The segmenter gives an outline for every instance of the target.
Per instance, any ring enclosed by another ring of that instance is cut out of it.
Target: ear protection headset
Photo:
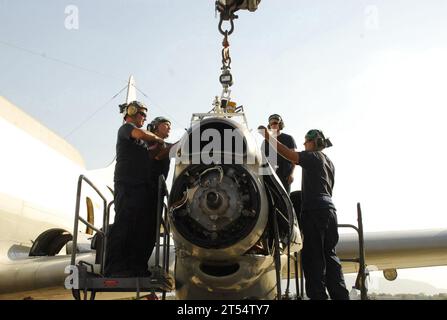
[[[320,137],[319,137],[315,140],[317,148],[324,148],[325,146],[324,139]]]
[[[278,120],[279,130],[283,130],[283,129],[285,126],[283,120],[281,116],[277,114],[273,114],[268,117],[269,124],[270,122],[270,121],[274,119]],[[271,128],[270,124],[267,125],[268,129],[272,129]]]
[[[134,116],[142,109],[146,110],[147,112],[147,108],[144,105],[144,104],[138,101],[133,101],[128,104],[123,104],[119,106],[120,108],[120,113],[124,113],[125,115]]]
[[[322,131],[316,129],[312,129],[306,134],[305,139],[311,141],[315,141],[315,144],[318,150],[321,150],[327,147],[331,147],[333,145],[332,144],[329,139],[326,139]]]
[[[138,110],[138,109],[135,105],[131,104],[132,105],[127,106],[126,110],[126,114],[130,116],[133,116],[137,114]]]

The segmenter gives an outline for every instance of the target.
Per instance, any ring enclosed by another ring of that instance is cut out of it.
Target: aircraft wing
[[[364,233],[364,244],[366,266],[369,271],[388,270],[442,266],[447,265],[447,229],[428,229],[426,230],[415,230],[374,232]],[[337,249],[337,256],[341,259],[351,259],[359,257],[359,245],[357,233],[341,233]],[[343,273],[358,273],[360,264],[352,262],[342,262]],[[283,279],[287,279],[287,259],[283,258],[281,262],[281,274]],[[290,275],[293,279],[295,275],[294,260],[291,258],[290,267]]]
[[[369,270],[379,270],[427,267],[447,265],[447,230],[443,229],[430,229],[426,230],[417,230],[374,232],[364,234],[365,246],[365,259]],[[337,254],[341,259],[358,257],[358,238],[357,234],[347,233],[345,234],[340,234],[340,239],[337,248]],[[358,272],[358,264],[352,263],[343,263],[343,271],[347,273]]]

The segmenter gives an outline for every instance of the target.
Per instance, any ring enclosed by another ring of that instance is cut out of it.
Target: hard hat
[[[166,122],[171,123],[171,121],[165,117],[161,116],[154,118],[147,126],[147,130],[153,132],[155,131],[160,123],[164,123]]]

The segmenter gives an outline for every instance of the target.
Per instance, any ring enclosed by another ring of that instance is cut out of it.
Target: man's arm
[[[296,165],[294,162],[290,162],[291,164],[291,172],[288,178],[289,185],[290,184],[292,184],[294,180],[294,176],[293,178],[294,172]],[[288,146],[294,150],[296,152],[297,152],[296,147],[297,149],[296,143],[293,137],[291,135],[290,138],[291,140]]]
[[[294,162],[291,162],[292,168],[291,167],[291,172],[288,178],[288,183],[291,184],[293,183],[294,179],[293,174],[294,176],[294,172],[296,165]]]
[[[172,147],[176,145],[179,141],[178,141],[173,144],[167,144],[165,148],[164,146],[160,151],[155,157],[156,160],[162,160],[168,157],[171,149],[172,149]]]
[[[295,151],[293,150],[295,149],[290,149],[281,143],[275,138],[271,136],[268,132],[267,128],[263,126],[259,126],[258,129],[260,134],[264,136],[265,140],[268,141],[270,145],[274,147],[279,154],[294,164],[297,164],[299,160],[299,153]]]
[[[138,128],[134,128],[131,132],[131,136],[132,138],[146,141],[151,142],[156,142],[162,144],[164,143],[164,140],[153,133],[152,132],[143,130]]]

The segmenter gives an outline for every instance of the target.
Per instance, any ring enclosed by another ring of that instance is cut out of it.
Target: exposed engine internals
[[[171,218],[178,232],[187,240],[200,247],[218,249],[229,247],[245,237],[251,232],[255,225],[259,215],[260,206],[259,191],[252,177],[244,167],[231,165],[191,165],[176,180],[172,188],[169,201]]]

